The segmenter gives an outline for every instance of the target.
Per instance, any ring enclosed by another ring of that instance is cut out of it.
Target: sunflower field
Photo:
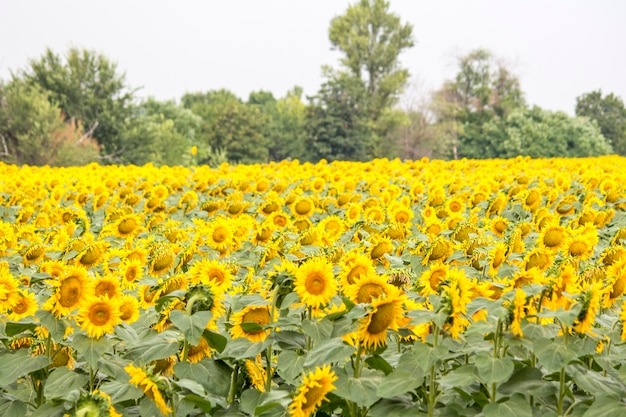
[[[97,164],[64,168],[0,165],[0,416],[352,416],[530,417],[543,416],[625,417],[626,413],[626,210],[625,158],[610,156],[584,159],[535,159],[435,161],[297,162],[209,167],[102,166]]]

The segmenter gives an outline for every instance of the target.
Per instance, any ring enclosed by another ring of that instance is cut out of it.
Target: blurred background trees
[[[331,46],[341,54],[338,67],[322,66],[324,81],[315,95],[304,97],[302,88],[295,86],[280,98],[264,90],[252,92],[246,100],[225,89],[187,93],[177,101],[159,101],[153,98],[140,99],[116,64],[103,54],[88,49],[70,48],[63,56],[49,49],[12,74],[10,80],[0,80],[0,161],[17,164],[81,165],[86,163],[175,165],[237,163],[260,163],[290,159],[315,162],[321,160],[367,160],[380,157],[408,159],[429,158],[508,158],[520,155],[535,157],[577,157],[617,153],[626,156],[626,110],[622,98],[596,90],[577,97],[575,116],[527,105],[519,78],[512,68],[491,52],[480,48],[457,57],[455,74],[432,93],[408,84],[410,73],[400,62],[401,53],[414,45],[412,26],[390,11],[389,2],[381,0],[360,0],[330,22],[328,35]]]

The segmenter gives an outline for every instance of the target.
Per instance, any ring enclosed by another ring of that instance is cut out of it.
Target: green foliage
[[[19,77],[32,85],[37,85],[48,94],[50,101],[59,107],[66,120],[80,120],[87,131],[93,131],[92,135],[101,147],[101,151],[105,161],[119,162],[121,153],[124,149],[123,136],[126,120],[130,116],[133,93],[126,84],[125,75],[118,73],[116,64],[112,62],[105,56],[94,51],[76,48],[71,48],[63,58],[48,48],[41,58],[31,60],[28,67],[18,73]]]
[[[36,165],[50,165],[54,166],[83,165],[98,159],[98,145],[88,135],[84,134],[80,123],[73,120],[64,123],[60,109],[50,101],[46,92],[36,85],[29,85],[18,79],[14,80],[5,86],[0,85],[0,160],[10,163]]]
[[[329,38],[333,47],[343,53],[341,61],[344,69],[340,71],[330,71],[327,67],[324,72],[329,81],[323,85],[319,95],[324,102],[325,94],[324,89],[331,85],[342,90],[359,109],[359,114],[345,114],[345,125],[352,126],[356,117],[365,117],[359,126],[366,126],[370,134],[363,138],[367,158],[380,157],[389,149],[388,144],[382,142],[403,122],[394,117],[389,117],[389,111],[396,103],[409,78],[408,70],[400,66],[399,55],[405,50],[413,46],[412,26],[407,23],[402,23],[399,16],[389,11],[389,3],[383,0],[361,0],[359,3],[349,6],[345,14],[334,18],[329,29]],[[358,136],[363,134],[357,131],[350,136]],[[355,155],[353,159],[360,159]]]
[[[598,127],[585,118],[577,117],[571,117],[562,112],[550,112],[537,107],[527,110],[521,110],[511,114],[504,123],[504,137],[499,136],[501,132],[492,123],[488,124],[486,138],[503,139],[498,143],[492,140],[491,147],[498,157],[513,157],[520,155],[535,157],[580,157],[604,155],[612,153],[611,146],[602,135]]]
[[[251,163],[268,162],[268,139],[263,135],[269,118],[257,107],[245,104],[231,92],[226,90],[218,90],[205,93],[186,94],[182,99],[183,106],[189,109],[202,118],[202,127],[197,141],[199,147],[205,147],[213,152],[225,152],[229,162],[238,163]],[[199,159],[198,163],[208,163],[208,159]]]
[[[307,109],[306,120],[306,136],[305,140],[307,152],[304,160],[315,161],[325,159],[329,161],[336,160],[349,160],[358,161],[367,159],[367,150],[371,142],[371,132],[367,124],[365,110],[361,105],[361,96],[365,94],[358,79],[347,75],[335,79],[330,79],[322,85],[317,97],[313,98],[311,106]]]
[[[626,155],[626,109],[621,98],[616,96],[612,93],[602,97],[601,89],[577,97],[576,102],[576,115],[588,117],[596,122],[600,128],[600,131],[612,146],[615,152],[621,155]]]
[[[191,147],[198,142],[197,135],[201,126],[201,118],[189,110],[177,105],[172,101],[160,102],[151,98],[134,109],[134,115],[129,121],[125,130],[122,135],[123,150],[119,158],[125,163],[141,165],[151,162],[157,165],[189,165],[192,161]]]

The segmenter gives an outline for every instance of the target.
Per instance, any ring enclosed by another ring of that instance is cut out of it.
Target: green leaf
[[[565,346],[559,343],[556,343],[549,339],[537,339],[533,345],[533,350],[539,362],[546,370],[549,373],[560,371],[560,369],[564,367],[572,361],[576,359],[576,355]]]
[[[596,397],[604,396],[613,394],[617,396],[623,395],[626,391],[626,385],[621,381],[613,377],[609,373],[605,376],[593,371],[579,365],[570,365],[567,369],[568,373],[572,378],[578,387],[593,396]]]
[[[378,355],[374,355],[365,359],[365,364],[371,369],[375,369],[383,371],[387,376],[395,370],[385,359]]]
[[[212,408],[212,406],[211,402],[205,399],[204,397],[195,395],[193,394],[189,394],[191,395],[187,395],[182,398],[183,401],[187,401],[193,404],[199,408],[206,413],[210,412]]]
[[[441,377],[439,381],[443,387],[455,388],[456,387],[466,387],[476,383],[476,367],[473,365],[463,365],[458,367],[451,370]]]
[[[6,336],[12,337],[23,332],[27,331],[31,332],[35,330],[36,328],[40,326],[40,323],[32,321],[25,321],[21,322],[6,322],[5,332]]]
[[[106,337],[102,337],[98,339],[92,338],[82,333],[74,334],[73,342],[72,345],[76,350],[88,363],[93,369],[97,368],[97,363],[112,346],[109,339]]]
[[[483,409],[484,417],[533,417],[532,409],[527,399],[521,395],[517,395],[501,403],[488,403]]]
[[[19,400],[13,399],[15,400],[11,400],[5,401],[0,404],[0,417],[24,417],[27,413],[27,407],[25,403]]]
[[[284,349],[304,349],[306,346],[306,336],[302,332],[296,331],[284,330],[280,330],[282,331],[272,333],[272,337],[275,343],[279,346]]]
[[[232,370],[227,365],[212,359],[204,359],[197,363],[183,362],[177,363],[174,367],[174,372],[175,376],[181,379],[188,379],[199,383],[205,388],[207,392],[226,397],[228,394]]]
[[[221,354],[225,348],[227,344],[227,338],[218,333],[211,331],[212,330],[204,329],[203,336],[206,340],[210,347],[214,348]]]
[[[192,393],[203,397],[206,396],[206,392],[201,384],[193,380],[185,379],[179,379],[173,382],[174,384],[191,392]]]
[[[372,406],[368,411],[367,416],[370,417],[395,417],[418,416],[425,416],[426,412],[421,412],[418,404],[412,401],[411,397],[400,397],[402,398],[387,399],[383,399]]]
[[[222,356],[238,360],[252,358],[263,351],[266,345],[265,343],[256,343],[251,341],[246,338],[241,337],[234,339],[228,341],[226,347],[222,353]]]
[[[341,338],[336,338],[332,339],[329,339],[316,345],[308,354],[304,363],[304,367],[308,368],[316,366],[322,366],[330,363],[347,361],[354,352],[355,348],[352,346],[345,344]]]
[[[180,349],[180,342],[176,339],[177,333],[172,331],[161,332],[161,333],[152,330],[139,339],[138,343],[129,345],[124,355],[124,359],[129,359],[138,364],[146,364],[156,360],[163,359],[176,354]]]
[[[53,370],[48,377],[48,378],[44,387],[44,396],[48,399],[68,399],[68,394],[74,390],[79,390],[89,382],[89,377],[86,375],[71,371],[65,367],[60,367]]]
[[[498,392],[499,392],[505,395],[511,395],[517,393],[523,393],[544,398],[554,395],[556,392],[556,388],[553,383],[545,380],[544,381],[542,372],[536,368],[527,366],[518,370],[505,382],[498,385]]]
[[[26,349],[21,349],[14,353],[4,351],[0,356],[0,363],[2,364],[0,367],[0,387],[4,387],[13,383],[20,377],[43,368],[50,364],[50,360],[47,356],[41,355],[35,356],[31,356],[30,352]]]
[[[411,350],[420,367],[425,371],[429,370],[431,366],[435,365],[447,355],[448,351],[445,347],[441,346],[433,347],[425,343],[417,342],[412,348]]]
[[[514,370],[514,365],[512,360],[508,358],[494,358],[486,352],[480,352],[475,357],[475,361],[477,373],[480,378],[485,384],[490,385],[494,383],[500,383],[506,381],[512,374]]]
[[[206,327],[212,316],[211,311],[199,311],[191,315],[188,315],[181,311],[177,310],[173,310],[170,314],[170,319],[175,326],[182,331],[187,341],[192,345],[197,345],[199,342]]]
[[[405,393],[411,391],[419,386],[424,382],[424,377],[416,378],[414,374],[409,370],[398,368],[384,378],[378,387],[376,393],[380,397],[387,398],[391,398]]]
[[[124,381],[120,380],[113,380],[101,384],[100,389],[101,390],[110,396],[113,403],[117,403],[130,400],[135,400],[140,398],[144,395],[143,390],[129,383],[128,380]]]
[[[325,341],[329,339],[332,333],[333,329],[333,323],[328,320],[316,321],[306,320],[301,323],[302,327],[303,333],[310,337],[314,343],[319,343]]]
[[[383,381],[383,372],[363,370],[361,377],[357,378],[350,376],[346,373],[345,369],[340,369],[337,373],[338,378],[335,382],[336,390],[332,392],[348,401],[352,401],[360,406],[369,407],[381,398],[377,394],[378,388]]]
[[[608,397],[600,397],[596,399],[583,415],[583,417],[622,417],[626,415],[626,404],[618,398]]]
[[[39,309],[34,315],[39,319],[41,323],[49,332],[52,338],[56,343],[60,343],[65,337],[65,332],[68,326],[67,322],[64,320],[60,320],[56,318],[48,311]]]
[[[33,411],[29,416],[32,417],[62,417],[66,416],[67,411],[64,404],[57,404],[53,402],[44,403],[44,404]]]
[[[278,356],[277,370],[279,375],[289,384],[295,384],[296,380],[302,375],[304,364],[306,357],[298,355],[295,351],[281,351]]]

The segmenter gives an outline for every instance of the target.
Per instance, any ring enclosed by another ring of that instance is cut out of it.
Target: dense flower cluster
[[[362,369],[378,369],[364,358],[381,355],[389,344],[398,344],[398,355],[416,343],[436,347],[442,337],[459,344],[478,323],[498,322],[490,340],[497,354],[502,337],[523,339],[538,326],[557,329],[551,337],[578,337],[599,346],[626,340],[624,292],[626,288],[626,188],[622,180],[626,160],[617,156],[587,159],[420,161],[377,160],[367,163],[340,162],[312,164],[286,161],[261,165],[206,167],[101,166],[94,164],[78,168],[0,166],[0,333],[6,355],[28,350],[30,358],[46,357],[39,367],[45,374],[29,374],[41,402],[28,404],[29,409],[44,405],[46,379],[64,365],[78,375],[68,383],[89,397],[97,393],[94,383],[100,383],[102,409],[133,415],[150,409],[166,415],[179,406],[210,413],[210,407],[196,398],[212,389],[188,382],[200,366],[229,367],[230,389],[211,406],[226,408],[235,402],[249,412],[237,393],[246,389],[265,394],[278,384],[294,387],[289,398],[275,403],[294,416],[310,416],[336,388],[352,411],[362,416],[372,404],[352,399],[340,370],[355,369],[352,378],[360,378]],[[307,354],[337,338],[333,353],[317,364]],[[58,409],[79,406],[79,397],[57,396]],[[150,340],[160,342],[161,352],[149,351]],[[7,398],[13,398],[15,389],[0,385]],[[14,379],[20,383],[27,375],[17,372]],[[120,380],[128,387],[120,395]],[[285,364],[297,363],[299,371]]]

